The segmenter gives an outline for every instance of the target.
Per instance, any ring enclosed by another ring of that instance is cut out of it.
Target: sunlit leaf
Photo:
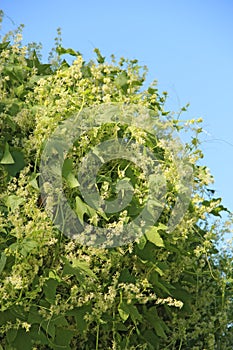
[[[0,275],[4,269],[7,259],[7,258],[4,252],[1,254],[0,263]]]
[[[73,164],[72,159],[67,159],[69,158],[65,159],[62,169],[62,175],[65,179],[66,180],[68,185],[71,189],[79,186],[79,183],[72,171],[73,171]]]
[[[66,49],[60,46],[59,45],[56,49],[57,53],[60,55],[68,54],[74,56],[79,56],[81,55],[80,52],[78,52],[70,48]]]
[[[118,307],[118,311],[120,316],[124,323],[128,318],[129,316],[129,311],[127,307],[126,308],[124,303],[120,303]]]
[[[25,199],[15,195],[11,195],[7,197],[5,202],[7,206],[8,207],[13,211],[15,211],[19,206],[25,202]]]
[[[10,152],[9,148],[9,144],[7,143],[6,143],[3,157],[0,162],[2,164],[14,164],[15,162]]]
[[[150,242],[159,247],[164,247],[164,243],[163,240],[158,232],[158,228],[157,227],[153,227],[148,231],[146,233],[146,237]]]

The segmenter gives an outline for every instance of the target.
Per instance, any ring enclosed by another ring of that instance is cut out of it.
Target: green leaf
[[[90,217],[92,217],[96,214],[96,210],[94,209],[84,202],[82,200],[79,196],[76,196],[76,205],[75,210],[82,225],[83,225],[84,219],[83,220],[84,214],[86,214]],[[98,210],[98,212],[101,216],[105,218],[106,216],[104,212],[100,210]]]
[[[64,316],[54,316],[47,320],[44,320],[40,314],[39,315],[38,310],[36,307],[32,307],[30,310],[28,319],[28,323],[34,325],[35,330],[37,328],[36,324],[38,324],[40,329],[36,338],[33,334],[33,339],[44,340],[44,335],[42,331],[41,333],[41,328],[45,331],[46,335],[46,339],[48,335],[53,339],[55,338],[56,331],[56,327],[59,326],[67,326],[68,324]],[[40,338],[42,334],[42,339],[40,339]]]
[[[148,89],[148,93],[152,95],[155,94],[157,94],[158,90],[157,92],[157,89],[150,87]]]
[[[14,164],[15,162],[10,152],[9,148],[9,144],[6,142],[3,158],[2,158],[0,163],[3,164]]]
[[[46,281],[43,287],[44,295],[45,293],[45,298],[50,304],[54,304],[55,303],[56,293],[56,289],[58,285],[59,284],[57,280],[53,279],[50,279]]]
[[[131,318],[136,325],[137,322],[135,321],[140,321],[141,323],[142,319],[142,316],[138,311],[137,307],[135,305],[131,304],[127,304],[127,305],[129,312]]]
[[[30,329],[30,330],[31,331],[27,332],[23,329],[18,329],[17,331],[17,335],[14,341],[14,342],[10,344],[14,346],[13,347],[5,348],[7,349],[28,350],[32,350],[36,342],[37,344],[46,345],[48,344],[48,340],[46,336],[43,331],[42,331],[40,326],[36,325],[33,325]]]
[[[223,205],[219,205],[219,206],[210,211],[210,212],[212,215],[221,217],[221,216],[220,212],[224,211],[229,212],[229,210],[225,207]]]
[[[81,55],[81,53],[74,50],[70,48],[66,49],[60,46],[59,45],[56,49],[56,51],[59,55],[70,54],[72,56],[76,56],[76,57]]]
[[[66,69],[70,67],[70,66],[65,59],[61,62],[59,69]]]
[[[23,256],[27,256],[34,248],[38,247],[38,243],[36,241],[29,238],[24,238],[20,245],[21,247],[20,251]]]
[[[152,283],[152,284],[156,291],[157,290],[161,290],[166,293],[166,294],[171,295],[170,289],[174,290],[175,288],[175,287],[160,278],[159,277],[158,273],[155,269],[151,271],[149,278],[149,282]]]
[[[5,202],[7,207],[11,209],[11,211],[15,211],[19,206],[25,202],[25,199],[15,195],[11,195],[6,197],[6,201]]]
[[[99,49],[97,48],[95,48],[94,51],[96,53],[97,57],[97,62],[101,64],[104,63],[105,59],[106,58],[102,56]]]
[[[166,339],[167,337],[165,333],[165,331],[168,331],[168,329],[166,325],[163,321],[163,320],[159,318],[156,307],[154,306],[153,305],[145,314],[145,318],[154,329],[157,335],[158,336],[163,338]]]
[[[13,131],[11,132],[15,132],[18,126],[17,125],[13,118],[8,114],[6,115],[5,113],[5,120],[7,127],[8,127]],[[0,112],[3,112],[4,111],[4,107],[7,105],[3,103],[0,103]]]
[[[79,186],[79,182],[78,181],[73,173],[69,173],[66,178],[68,184],[71,189]]]
[[[19,112],[20,108],[19,104],[15,103],[12,103],[10,107],[8,108],[8,112],[10,116],[14,116]],[[22,89],[22,84],[21,86],[15,89],[16,90],[20,88]]]
[[[56,280],[60,283],[61,281],[62,283],[62,280],[58,274],[57,274],[56,270],[50,270],[49,273],[49,278]]]
[[[51,64],[44,64],[40,63],[39,58],[38,60],[37,54],[35,50],[33,50],[33,52],[30,58],[25,60],[27,61],[27,66],[30,68],[36,67],[38,72],[38,75],[43,76],[43,75],[47,75],[52,73]]]
[[[118,307],[118,311],[120,316],[124,323],[128,318],[129,316],[129,310],[126,308],[124,303],[122,302],[121,302]]]
[[[6,42],[4,42],[0,43],[0,53],[2,51],[8,47],[10,43],[10,41]]]
[[[17,335],[17,331],[19,330],[16,329],[9,329],[6,334],[6,338],[8,342],[8,343],[12,343],[15,339]]]
[[[0,275],[4,269],[7,259],[7,258],[4,252],[2,252],[0,260]]]
[[[33,344],[37,343],[38,344],[43,345],[47,345],[49,344],[49,340],[47,334],[44,333],[41,328],[41,325],[32,325],[32,327],[30,329],[30,339],[33,339]],[[24,350],[24,349],[25,348],[21,349]],[[44,346],[43,348],[45,348]],[[48,348],[47,346],[46,348]]]
[[[74,316],[76,324],[76,330],[77,328],[79,332],[83,333],[87,328],[87,323],[85,319],[85,315],[87,314],[91,314],[92,310],[91,306],[89,305],[84,305],[80,307],[78,307],[76,308],[67,312],[67,315],[70,316]]]
[[[52,73],[51,66],[50,64],[40,64],[40,66],[38,68],[38,73],[43,76],[44,75],[50,75]]]
[[[62,348],[66,350],[71,350],[70,343],[74,335],[74,331],[73,331],[59,327],[57,327],[56,330],[56,336],[54,342],[56,343],[53,345],[53,349],[56,350],[61,350]]]
[[[66,158],[64,161],[62,168],[62,175],[65,179],[67,177],[70,172],[72,172],[73,168],[73,163],[72,159]]]
[[[37,174],[32,174],[30,177],[29,183],[34,189],[39,190],[39,187],[37,181],[37,177],[41,174],[35,173]]]
[[[159,247],[164,247],[164,243],[163,240],[158,232],[158,227],[153,227],[148,231],[146,233],[146,237],[150,242]]]
[[[84,78],[90,78],[92,75],[91,68],[87,65],[83,65],[81,69],[82,74]]]
[[[24,168],[25,164],[24,160],[24,156],[23,152],[17,150],[13,150],[12,153],[13,157],[15,161],[14,164],[9,164],[5,165],[6,168],[10,176],[14,176],[18,173]]]
[[[145,236],[146,235],[142,235],[139,239],[139,243],[138,241],[137,245],[140,250],[144,249],[145,246],[147,242],[147,240]]]
[[[115,82],[115,86],[116,84],[117,88],[121,88],[126,94],[127,90],[128,86],[129,86],[128,81],[128,77],[126,72],[122,72],[116,77]]]
[[[13,349],[24,350],[31,350],[32,348],[32,340],[28,332],[27,334],[23,329],[18,329],[16,338],[15,338],[13,342],[10,342],[10,345],[13,345]],[[10,349],[12,349],[11,347]]]
[[[79,259],[75,258],[74,257],[71,261],[72,263],[72,267],[75,269],[77,269],[81,271],[86,275],[95,279],[97,279],[96,275],[93,272],[89,267],[88,263],[84,261],[80,261]]]
[[[120,275],[119,278],[119,283],[135,283],[136,281],[135,277],[134,276],[130,274],[129,270],[127,268],[122,270]]]
[[[65,263],[63,270],[63,275],[67,275],[72,274],[70,275],[75,275],[77,279],[80,283],[84,283],[85,281],[85,276],[87,276],[97,280],[97,277],[89,267],[88,263],[84,261],[79,261],[78,259],[74,258],[71,260],[71,264],[66,258],[62,258],[62,259]]]
[[[159,344],[159,339],[156,335],[152,330],[148,329],[149,330],[146,330],[144,334],[143,335],[143,336],[147,342],[148,343],[153,346],[152,347],[151,349],[157,349],[157,345]]]
[[[186,290],[182,289],[179,283],[174,284],[176,290],[172,291],[172,296],[178,300],[181,300],[184,304],[182,308],[182,311],[190,313],[192,312],[191,306],[192,302],[192,297]],[[194,281],[193,285],[195,283]]]
[[[130,316],[132,320],[136,325],[137,321],[142,321],[142,316],[138,311],[137,307],[136,306],[132,304],[128,304],[122,301],[119,305],[118,307],[118,311],[120,316],[124,322],[128,319],[129,315]]]
[[[65,179],[66,180],[68,185],[71,189],[79,186],[79,183],[75,176],[72,172],[73,168],[73,164],[72,159],[65,159],[62,170],[62,175]]]
[[[22,242],[16,242],[10,245],[9,248],[12,251],[16,251],[18,250],[25,258],[34,248],[38,247],[38,243],[36,241],[32,240],[29,238],[24,238]]]
[[[27,91],[26,92],[25,86],[26,85],[22,84],[21,85],[15,88],[14,91],[17,97],[22,98],[26,95]],[[17,111],[17,109],[13,112],[15,113],[10,115],[16,115],[18,113],[19,109]]]
[[[144,262],[148,262],[150,261],[154,263],[156,257],[155,252],[154,246],[151,242],[147,241],[147,243],[142,250],[138,248],[140,247],[136,246],[136,250],[135,248],[136,253],[143,263]]]
[[[54,340],[56,332],[56,327],[53,321],[54,320],[49,320],[47,321],[43,320],[41,324],[41,326],[44,330],[46,334],[47,335],[48,335]]]
[[[76,196],[76,205],[75,210],[82,225],[84,221],[83,218],[85,213],[88,213],[87,206],[82,200],[79,196]]]
[[[81,270],[87,275],[92,278],[96,279],[96,275],[93,272],[89,267],[88,263],[84,261],[81,261],[77,259],[72,259],[72,264],[74,268],[77,268]]]
[[[29,324],[39,324],[41,323],[43,319],[41,315],[40,315],[38,311],[40,310],[36,307],[34,306],[33,305],[30,309],[28,316],[28,320],[27,320]]]
[[[123,322],[119,322],[119,320],[116,324],[115,322],[115,327],[116,331],[118,331],[123,332],[121,331],[126,332],[128,331],[128,328],[125,326]]]

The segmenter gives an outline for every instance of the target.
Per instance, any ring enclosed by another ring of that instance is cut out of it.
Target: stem
[[[98,350],[99,336],[99,323],[97,326],[96,342],[96,346],[95,350]]]

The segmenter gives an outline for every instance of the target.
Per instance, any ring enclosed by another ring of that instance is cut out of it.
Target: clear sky
[[[215,178],[216,195],[223,198],[223,204],[233,212],[233,106],[233,0],[227,0],[162,0],[146,0],[142,1],[134,0],[103,1],[47,0],[34,1],[28,0],[0,0],[0,7],[9,18],[6,18],[1,33],[2,35],[14,27],[12,20],[16,25],[25,24],[24,37],[24,43],[34,41],[43,43],[43,52],[45,59],[53,45],[57,27],[62,27],[63,46],[72,48],[81,52],[86,60],[95,57],[93,50],[97,46],[105,57],[113,53],[118,57],[124,56],[131,59],[137,58],[142,65],[147,65],[149,69],[148,83],[156,78],[160,92],[166,90],[169,94],[167,108],[176,111],[189,101],[191,105],[184,118],[202,117],[204,121],[205,137],[202,146],[205,156],[204,162],[210,169]]]

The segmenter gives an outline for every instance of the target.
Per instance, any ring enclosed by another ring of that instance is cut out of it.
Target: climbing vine
[[[202,130],[201,120],[182,120],[164,109],[167,93],[159,93],[156,81],[145,89],[146,70],[138,61],[121,58],[118,62],[113,55],[109,63],[96,48],[96,58],[86,63],[79,51],[63,48],[58,39],[52,62],[42,63],[38,50],[35,45],[23,46],[20,29],[3,37],[0,46],[0,243],[0,298],[1,302],[0,321],[0,349],[32,350],[37,349],[159,349],[221,349],[230,350],[233,342],[232,271],[232,257],[230,248],[222,252],[219,246],[222,234],[230,230],[231,218],[227,221],[219,220],[222,212],[228,212],[214,193],[212,176],[206,166],[200,165],[200,160],[203,156],[199,141]],[[55,205],[42,197],[39,183],[41,158],[46,142],[59,125],[74,114],[89,108],[112,104],[124,106],[132,105],[149,110],[152,123],[159,123],[165,131],[171,127],[178,132],[189,130],[192,134],[190,141],[184,144],[184,154],[192,169],[193,181],[189,204],[182,218],[171,232],[167,230],[170,216],[174,206],[179,189],[177,185],[179,174],[169,149],[160,138],[147,130],[117,121],[97,126],[82,134],[74,143],[67,155],[62,168],[62,187],[69,203],[81,223],[88,222],[96,227],[121,229],[139,215],[148,198],[148,182],[139,165],[121,158],[104,163],[97,175],[97,186],[101,199],[110,201],[115,199],[119,180],[123,186],[122,199],[130,186],[135,190],[131,201],[121,212],[104,212],[86,202],[80,191],[76,170],[82,158],[99,143],[116,138],[132,145],[146,146],[155,157],[166,180],[166,192],[164,206],[157,221],[137,239],[126,244],[109,248],[84,245],[78,240],[66,236],[53,223],[45,207]],[[64,54],[74,57],[71,64],[62,58]]]

